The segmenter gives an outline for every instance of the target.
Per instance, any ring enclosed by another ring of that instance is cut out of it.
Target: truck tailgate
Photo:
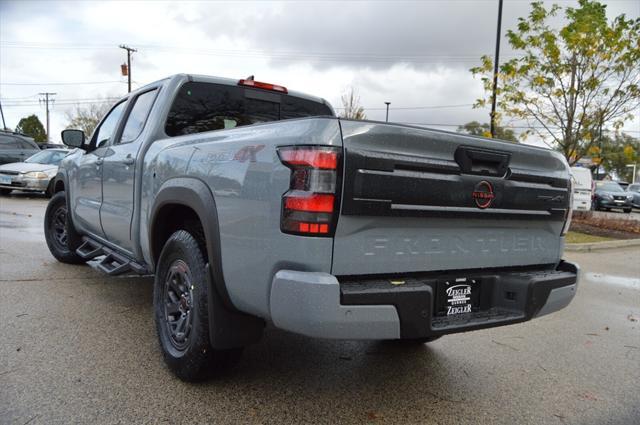
[[[433,130],[381,123],[341,121],[344,146],[344,171],[341,210],[335,234],[332,269],[333,275],[347,275],[492,268],[556,263],[561,255],[563,240],[561,233],[570,201],[568,165],[558,153],[534,147]]]

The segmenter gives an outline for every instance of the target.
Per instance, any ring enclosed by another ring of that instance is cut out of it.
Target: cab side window
[[[99,128],[95,133],[92,142],[93,147],[97,148],[111,144],[117,128],[117,125],[124,110],[126,100],[116,105],[102,122]]]
[[[127,143],[135,140],[141,134],[156,97],[157,90],[155,89],[141,94],[135,99],[135,103],[131,109],[120,140],[120,143]]]

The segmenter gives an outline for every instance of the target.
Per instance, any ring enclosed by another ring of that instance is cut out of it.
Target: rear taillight
[[[339,207],[337,194],[338,188],[341,149],[336,147],[316,146],[289,146],[277,148],[280,161],[291,170],[291,174],[289,190],[282,196],[281,231],[285,233],[310,236],[333,236],[335,229]]]

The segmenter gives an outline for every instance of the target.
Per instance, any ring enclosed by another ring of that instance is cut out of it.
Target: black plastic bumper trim
[[[553,289],[575,284],[577,282],[578,266],[562,260],[557,266],[540,266],[536,269],[526,268],[505,270],[455,271],[438,274],[434,273],[385,276],[369,276],[364,278],[350,277],[339,278],[341,290],[341,304],[346,305],[395,305],[400,319],[401,338],[417,338],[461,332],[522,322],[532,319],[543,307]],[[434,316],[437,282],[443,279],[450,279],[456,277],[477,278],[481,282],[480,297],[480,307],[478,311],[454,316]],[[402,281],[402,284],[393,284],[392,281]]]

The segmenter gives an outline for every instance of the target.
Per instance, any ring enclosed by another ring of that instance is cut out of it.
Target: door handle
[[[95,162],[95,164],[99,166],[103,164],[103,158],[97,158]]]
[[[124,163],[126,165],[133,165],[135,163],[135,159],[133,157],[129,156],[128,156],[121,162]]]

